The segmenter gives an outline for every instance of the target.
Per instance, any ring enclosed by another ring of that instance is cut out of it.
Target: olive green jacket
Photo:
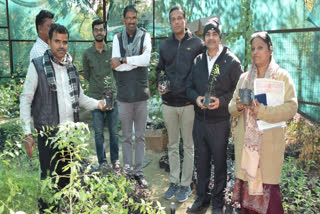
[[[102,52],[97,51],[93,43],[93,45],[90,48],[86,49],[83,55],[82,61],[83,65],[84,78],[89,81],[89,96],[99,100],[102,99],[104,90],[104,78],[111,75],[114,86],[116,84],[110,64],[111,60],[112,52],[112,46],[109,44],[105,44],[104,48]],[[116,90],[116,86],[115,88],[114,90]]]

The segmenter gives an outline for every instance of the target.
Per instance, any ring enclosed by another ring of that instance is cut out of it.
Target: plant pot
[[[165,93],[170,91],[170,81],[168,80],[160,80],[159,83],[160,89]]]
[[[115,99],[113,95],[113,90],[111,89],[105,89],[103,96],[104,107],[107,108],[114,108],[114,103]]]
[[[204,96],[203,105],[208,108],[210,107],[210,103],[211,103],[215,102],[210,98],[214,96],[215,96],[215,91],[213,90],[208,90],[205,94]]]
[[[253,94],[251,89],[245,88],[243,89],[239,89],[239,94],[240,100],[242,105],[249,106],[251,105],[253,100],[252,101]]]

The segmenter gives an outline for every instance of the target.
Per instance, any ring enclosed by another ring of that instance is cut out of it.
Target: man
[[[30,52],[30,63],[33,58],[34,58],[42,56],[44,53],[49,47],[48,45],[49,35],[48,35],[50,27],[54,22],[53,17],[54,19],[54,14],[46,10],[41,10],[37,16],[36,17],[36,21],[35,21],[38,37],[32,48]]]
[[[228,104],[231,99],[238,80],[242,72],[241,65],[237,57],[231,53],[229,49],[221,44],[221,26],[217,18],[213,18],[208,21],[204,28],[204,38],[207,51],[201,54],[195,58],[191,74],[187,82],[187,95],[195,104],[195,116],[193,132],[193,138],[195,145],[195,158],[197,173],[197,198],[188,211],[191,212],[197,212],[206,207],[210,204],[210,196],[208,188],[211,172],[211,161],[213,158],[214,166],[214,186],[211,193],[213,213],[222,213],[222,208],[224,204],[224,190],[226,186],[227,172],[226,151],[228,140],[230,127],[229,122]],[[207,90],[209,82],[213,81],[215,92],[215,96],[210,97],[213,102],[208,108],[203,105],[204,95]]]
[[[168,149],[169,164],[170,170],[170,185],[168,189],[164,194],[165,199],[172,199],[177,193],[176,200],[179,202],[185,202],[191,193],[190,185],[192,181],[193,168],[194,162],[194,149],[192,137],[192,131],[194,116],[194,110],[191,102],[186,95],[186,90],[185,86],[187,78],[190,73],[193,60],[203,49],[203,45],[202,41],[193,35],[185,26],[187,22],[184,11],[179,5],[170,9],[169,17],[173,34],[160,45],[160,50],[159,63],[157,67],[156,72],[158,83],[160,78],[159,73],[164,70],[170,82],[170,91],[166,93],[158,86],[159,92],[162,96],[163,106],[162,112],[168,135],[169,140]],[[180,130],[183,138],[183,146],[184,156],[182,169],[181,182],[180,179],[180,158],[179,154]]]
[[[84,93],[80,85],[78,73],[70,55],[67,51],[69,34],[67,29],[63,26],[58,24],[53,24],[50,29],[49,34],[49,49],[45,52],[43,56],[33,59],[29,66],[27,75],[23,90],[20,99],[20,118],[23,124],[25,148],[28,155],[32,158],[32,148],[36,150],[35,142],[31,132],[31,115],[32,113],[34,124],[34,128],[38,131],[46,129],[47,126],[55,129],[51,131],[50,136],[54,136],[56,132],[56,127],[61,123],[68,121],[78,122],[80,106],[92,110],[97,108],[104,110],[102,101],[87,97]],[[60,158],[58,154],[52,161],[52,158],[58,150],[53,148],[50,144],[45,145],[48,137],[38,134],[38,141],[39,156],[41,171],[41,179],[45,179],[46,177],[51,175],[55,168],[57,162]],[[68,164],[67,161],[59,161],[56,169],[57,175],[65,175],[71,172],[63,172],[62,167]],[[69,178],[61,177],[58,183],[58,188],[61,189],[69,183]],[[50,171],[50,175],[47,175],[47,171]]]
[[[104,41],[106,34],[105,24],[99,18],[92,23],[92,33],[95,40],[93,45],[84,52],[83,57],[83,66],[84,76],[89,82],[89,96],[98,99],[102,99],[104,91],[104,79],[107,75],[114,81],[113,73],[109,65],[109,62],[111,58],[111,47],[106,45]],[[109,131],[111,163],[115,169],[120,167],[119,157],[118,134],[118,108],[116,103],[114,103],[114,108],[103,111],[96,109],[92,111],[93,125],[95,133],[95,140],[98,162],[102,168],[107,168],[107,162],[104,141],[104,128],[106,122]]]
[[[149,90],[148,85],[148,71],[147,66],[149,65],[151,53],[151,39],[149,34],[143,29],[137,27],[138,20],[136,9],[132,6],[127,6],[124,10],[122,20],[126,28],[121,32],[114,36],[112,51],[112,68],[114,71],[118,89],[118,93],[117,97],[119,108],[119,114],[121,122],[122,133],[123,143],[122,141],[123,160],[124,168],[128,169],[132,168],[132,172],[140,185],[143,187],[147,187],[147,183],[144,178],[142,170],[145,148],[145,132],[148,109]],[[134,125],[135,135],[135,163],[133,166],[133,157],[132,134],[133,125]]]

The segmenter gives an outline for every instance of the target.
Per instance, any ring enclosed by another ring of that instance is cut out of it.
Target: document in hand
[[[275,106],[280,105],[284,103],[284,82],[270,79],[261,78],[254,80],[254,92],[255,96],[258,96],[264,94],[266,95],[266,102],[268,106]],[[257,121],[257,122],[259,130],[263,131],[264,130],[280,127],[284,127],[286,125],[285,121],[280,122],[276,123],[268,123],[264,121],[260,120]]]

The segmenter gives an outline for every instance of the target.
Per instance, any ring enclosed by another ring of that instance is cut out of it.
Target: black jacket
[[[194,59],[198,54],[202,52],[204,47],[202,41],[191,33],[187,28],[186,33],[182,40],[177,40],[173,34],[160,44],[160,50],[159,63],[156,69],[157,84],[159,80],[159,74],[161,70],[165,71],[170,82],[170,87],[171,91],[161,96],[164,103],[170,106],[185,106],[191,103],[186,94],[186,81],[191,71],[192,63]]]
[[[208,86],[208,80],[209,76],[208,69],[207,57],[206,53],[202,53],[195,58],[194,63],[192,67],[192,72],[187,82],[187,96],[193,101],[195,108],[195,117],[200,120],[205,120],[209,122],[217,122],[229,119],[228,105],[232,97],[237,84],[239,78],[242,72],[241,64],[239,60],[235,55],[231,53],[227,47],[223,47],[223,51],[222,52],[217,59],[215,63],[219,65],[219,69],[220,73],[214,83],[216,96],[219,100],[219,108],[214,110],[210,110],[208,109],[202,110],[195,104],[198,96],[203,96],[207,90]]]

